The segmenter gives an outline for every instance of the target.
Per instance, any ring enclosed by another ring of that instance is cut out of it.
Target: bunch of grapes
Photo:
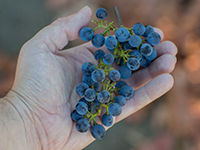
[[[143,67],[149,66],[152,61],[157,57],[157,51],[152,47],[160,43],[161,39],[160,35],[154,31],[153,27],[149,25],[145,26],[141,23],[137,23],[131,28],[124,27],[121,22],[117,9],[115,7],[115,11],[118,18],[119,27],[118,28],[114,26],[113,22],[109,23],[103,20],[107,17],[107,11],[103,8],[99,8],[96,12],[96,16],[99,20],[96,21],[92,20],[97,26],[93,29],[89,27],[84,27],[80,30],[79,34],[80,38],[84,41],[91,41],[94,47],[101,48],[105,44],[106,48],[112,53],[105,53],[102,49],[98,49],[94,54],[94,58],[97,60],[97,64],[92,64],[91,62],[87,62],[82,65],[82,73],[83,71],[82,83],[78,84],[76,90],[77,94],[81,97],[75,108],[71,114],[72,120],[76,121],[76,127],[78,131],[83,133],[88,131],[91,127],[91,133],[94,138],[99,140],[106,136],[106,131],[104,127],[108,127],[112,126],[113,122],[113,117],[119,116],[122,111],[122,107],[126,104],[126,100],[130,99],[133,95],[134,91],[131,86],[127,85],[127,83],[123,81],[120,81],[120,79],[126,79],[130,78],[133,72]],[[106,30],[100,34],[94,34],[95,30],[99,28],[103,28]],[[118,70],[113,67],[113,62],[120,66]],[[115,31],[115,36],[110,35],[110,31]],[[101,117],[101,123],[97,122],[97,117]]]

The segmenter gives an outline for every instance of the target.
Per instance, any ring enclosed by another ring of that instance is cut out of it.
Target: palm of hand
[[[70,115],[80,97],[76,93],[76,86],[81,82],[82,74],[81,67],[83,63],[89,61],[95,64],[95,60],[92,53],[96,49],[92,49],[89,43],[67,50],[58,52],[54,49],[63,49],[59,48],[51,49],[52,43],[56,48],[58,43],[53,43],[52,40],[64,36],[60,34],[67,31],[61,28],[61,32],[54,32],[48,35],[50,40],[46,42],[40,38],[39,45],[37,38],[46,33],[47,31],[42,32],[26,44],[23,46],[19,59],[15,82],[13,86],[12,91],[17,94],[30,110],[35,122],[34,123],[36,131],[37,131],[39,140],[43,149],[81,149],[94,140],[89,132],[82,134],[76,130],[75,125],[71,119]],[[173,79],[168,74],[156,79],[155,79],[145,87],[139,89],[131,100],[125,105],[122,113],[119,117],[115,118],[115,121],[119,121],[129,115],[148,104],[154,99],[163,94],[170,89],[173,83]],[[142,81],[149,82],[153,78],[163,73],[167,73],[172,72],[175,61],[170,63],[170,69],[165,66],[161,66],[155,74],[151,75],[147,74],[140,79],[134,88],[136,89],[145,83]],[[176,53],[176,49],[171,50],[169,49],[161,51],[160,55],[168,54],[175,55]],[[81,27],[75,27],[75,31],[71,31],[71,35],[76,35],[80,28]],[[142,74],[146,71],[148,72],[152,69],[146,69],[138,72],[138,75]],[[81,20],[84,15],[82,16],[78,16],[77,22]],[[67,40],[62,42],[62,47],[69,41]],[[159,59],[155,62],[154,65],[159,64]],[[149,95],[150,88],[154,94]],[[72,40],[78,37],[67,37]],[[82,24],[87,24],[89,18]],[[69,20],[73,17],[77,17],[72,15],[68,20]],[[174,58],[168,58],[169,62]],[[54,26],[61,20],[59,20],[54,25]],[[153,90],[157,92],[156,95]],[[165,85],[165,87],[159,87]],[[89,11],[88,9],[84,11]]]

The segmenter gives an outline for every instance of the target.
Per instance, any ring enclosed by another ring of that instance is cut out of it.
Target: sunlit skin
[[[79,30],[90,22],[92,14],[90,7],[86,7],[77,13],[67,17],[61,18],[57,20],[37,33],[34,37],[24,44],[20,52],[18,60],[15,80],[12,88],[8,95],[4,98],[14,109],[14,111],[20,118],[23,125],[21,139],[23,139],[20,145],[25,145],[20,149],[66,150],[78,150],[84,148],[94,140],[89,131],[85,133],[80,133],[76,130],[75,123],[71,119],[70,115],[76,104],[80,98],[76,92],[76,87],[81,81],[82,75],[81,66],[86,62],[97,63],[93,55],[97,48],[94,48],[90,42],[67,50],[59,51],[66,46],[68,42],[77,39]],[[132,114],[170,90],[173,85],[173,78],[169,73],[173,71],[176,61],[175,56],[177,52],[176,46],[171,41],[164,41],[155,47],[159,57],[148,67],[135,72],[126,82],[134,88],[135,94],[126,104],[123,108],[120,116],[114,118],[115,123],[123,119]],[[163,32],[159,29],[155,28],[155,31],[159,33],[163,40]],[[16,139],[20,140],[19,135],[12,134],[12,140]],[[106,52],[110,52],[105,47],[101,48]],[[7,140],[11,144],[9,136],[6,136]],[[31,147],[27,147],[27,145],[34,145]],[[12,128],[18,128],[17,125]],[[6,142],[0,144],[6,145]],[[6,147],[2,145],[1,147]]]

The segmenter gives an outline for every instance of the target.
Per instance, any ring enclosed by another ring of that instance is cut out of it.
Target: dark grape
[[[125,105],[126,103],[126,98],[124,96],[120,95],[116,96],[114,99],[116,104],[117,102],[121,107]]]
[[[96,96],[96,91],[94,89],[88,88],[85,92],[84,94],[85,98],[86,101],[90,102],[95,100]]]
[[[83,102],[87,104],[88,105],[89,104],[88,100],[87,102],[83,96],[78,102]]]
[[[132,36],[131,35],[129,39],[129,43],[132,47],[136,47],[140,46],[141,42],[142,42],[141,38],[137,35],[133,35]]]
[[[110,115],[104,114],[101,119],[103,125],[107,127],[110,127],[113,123],[113,117]]]
[[[120,75],[121,73],[121,78],[123,79],[127,79],[131,77],[132,72],[130,68],[126,65],[124,65],[119,68]]]
[[[148,34],[147,38],[147,42],[154,46],[158,45],[160,43],[161,39],[160,35],[158,33],[154,32],[153,32],[149,34]]]
[[[153,48],[150,44],[146,43],[144,44],[140,47],[140,53],[144,56],[150,56],[152,54],[153,50]]]
[[[134,93],[134,91],[131,86],[127,85],[125,85],[121,87],[120,91],[120,95],[124,96],[126,99],[130,99],[132,97]]]
[[[130,32],[128,31],[129,30],[123,27],[120,28],[116,30],[118,31],[115,32],[115,36],[116,38],[119,42],[123,42],[127,41],[127,40],[130,36]]]
[[[144,67],[148,67],[151,63],[151,61],[143,57],[142,58],[140,61],[140,66]]]
[[[82,118],[83,118],[83,115],[78,114],[76,110],[73,110],[71,114],[71,117],[73,121],[77,121]]]
[[[124,49],[127,50],[133,49],[133,47],[129,44],[128,40],[124,45]]]
[[[107,13],[106,9],[102,8],[98,8],[96,11],[96,13],[95,13],[97,18],[102,20],[106,18],[107,17]]]
[[[83,133],[88,131],[90,127],[90,124],[88,120],[83,118],[81,119],[79,119],[76,123],[76,128],[79,132]]]
[[[111,65],[114,61],[114,56],[112,54],[108,53],[106,54],[105,54],[103,58],[103,62],[108,65]]]
[[[105,37],[100,34],[97,34],[93,36],[92,41],[93,46],[99,48],[103,46],[105,41]]]
[[[90,88],[89,87],[86,83],[81,83],[76,87],[76,91],[78,95],[83,96],[86,89]]]
[[[97,91],[99,88],[99,83],[95,82],[94,86],[94,90]]]
[[[82,72],[86,75],[91,75],[92,73],[95,69],[94,63],[93,65],[91,62],[87,62],[83,64],[82,67]]]
[[[96,60],[101,59],[103,59],[103,57],[105,54],[106,53],[102,50],[100,49],[96,51],[95,50],[94,57]]]
[[[119,71],[114,69],[115,70],[111,70],[109,74],[109,78],[113,81],[115,82],[119,80],[121,76]]]
[[[103,70],[99,69],[98,69],[94,71],[93,70],[92,76],[92,80],[99,83],[104,81],[105,77],[105,74]]]
[[[151,55],[147,56],[145,56],[146,59],[150,61],[154,60],[157,56],[157,52],[153,47],[153,51]]]
[[[117,45],[118,44],[117,39],[113,36],[108,36],[105,40],[105,46],[109,49],[114,49]]]
[[[132,70],[137,70],[140,66],[140,61],[136,58],[129,58],[127,62],[127,66]]]
[[[115,86],[118,88],[120,88],[124,85],[127,85],[127,83],[123,81],[118,81]]]
[[[88,109],[88,105],[86,103],[82,102],[78,102],[76,106],[76,110],[78,114],[83,115],[85,115],[87,113]]]
[[[91,133],[94,138],[98,140],[100,140],[104,138],[106,134],[106,132],[105,128],[101,125],[98,124],[94,126],[91,128]]]
[[[146,27],[145,25],[145,32],[142,36],[146,38],[148,34],[152,33],[153,31],[154,33],[154,29],[151,25],[147,25]]]
[[[102,92],[97,95],[97,100],[102,103],[105,103],[109,102],[110,98],[110,93],[108,91],[104,90]]]
[[[143,35],[145,32],[145,26],[141,23],[136,23],[133,27],[133,32],[137,35]]]
[[[138,59],[139,60],[141,60],[142,56],[140,52],[136,49],[135,49],[130,53],[130,57],[134,57]]]
[[[88,84],[86,85],[90,86],[94,85],[95,82],[93,81],[91,75],[86,75],[84,74],[82,78],[82,82]]]
[[[79,34],[80,38],[84,41],[88,41],[92,39],[93,38],[93,34],[94,34],[92,29],[89,27],[84,27],[80,30]]]
[[[108,110],[110,114],[110,115],[115,116],[119,116],[120,115],[122,111],[121,106],[117,103],[111,103],[109,106]]]

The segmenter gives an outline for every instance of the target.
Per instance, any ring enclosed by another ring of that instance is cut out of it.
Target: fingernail
[[[88,5],[86,6],[79,11],[78,12],[78,13],[82,13],[86,8],[87,10]]]
[[[177,57],[175,56],[173,56],[175,60],[175,64],[177,61]]]

